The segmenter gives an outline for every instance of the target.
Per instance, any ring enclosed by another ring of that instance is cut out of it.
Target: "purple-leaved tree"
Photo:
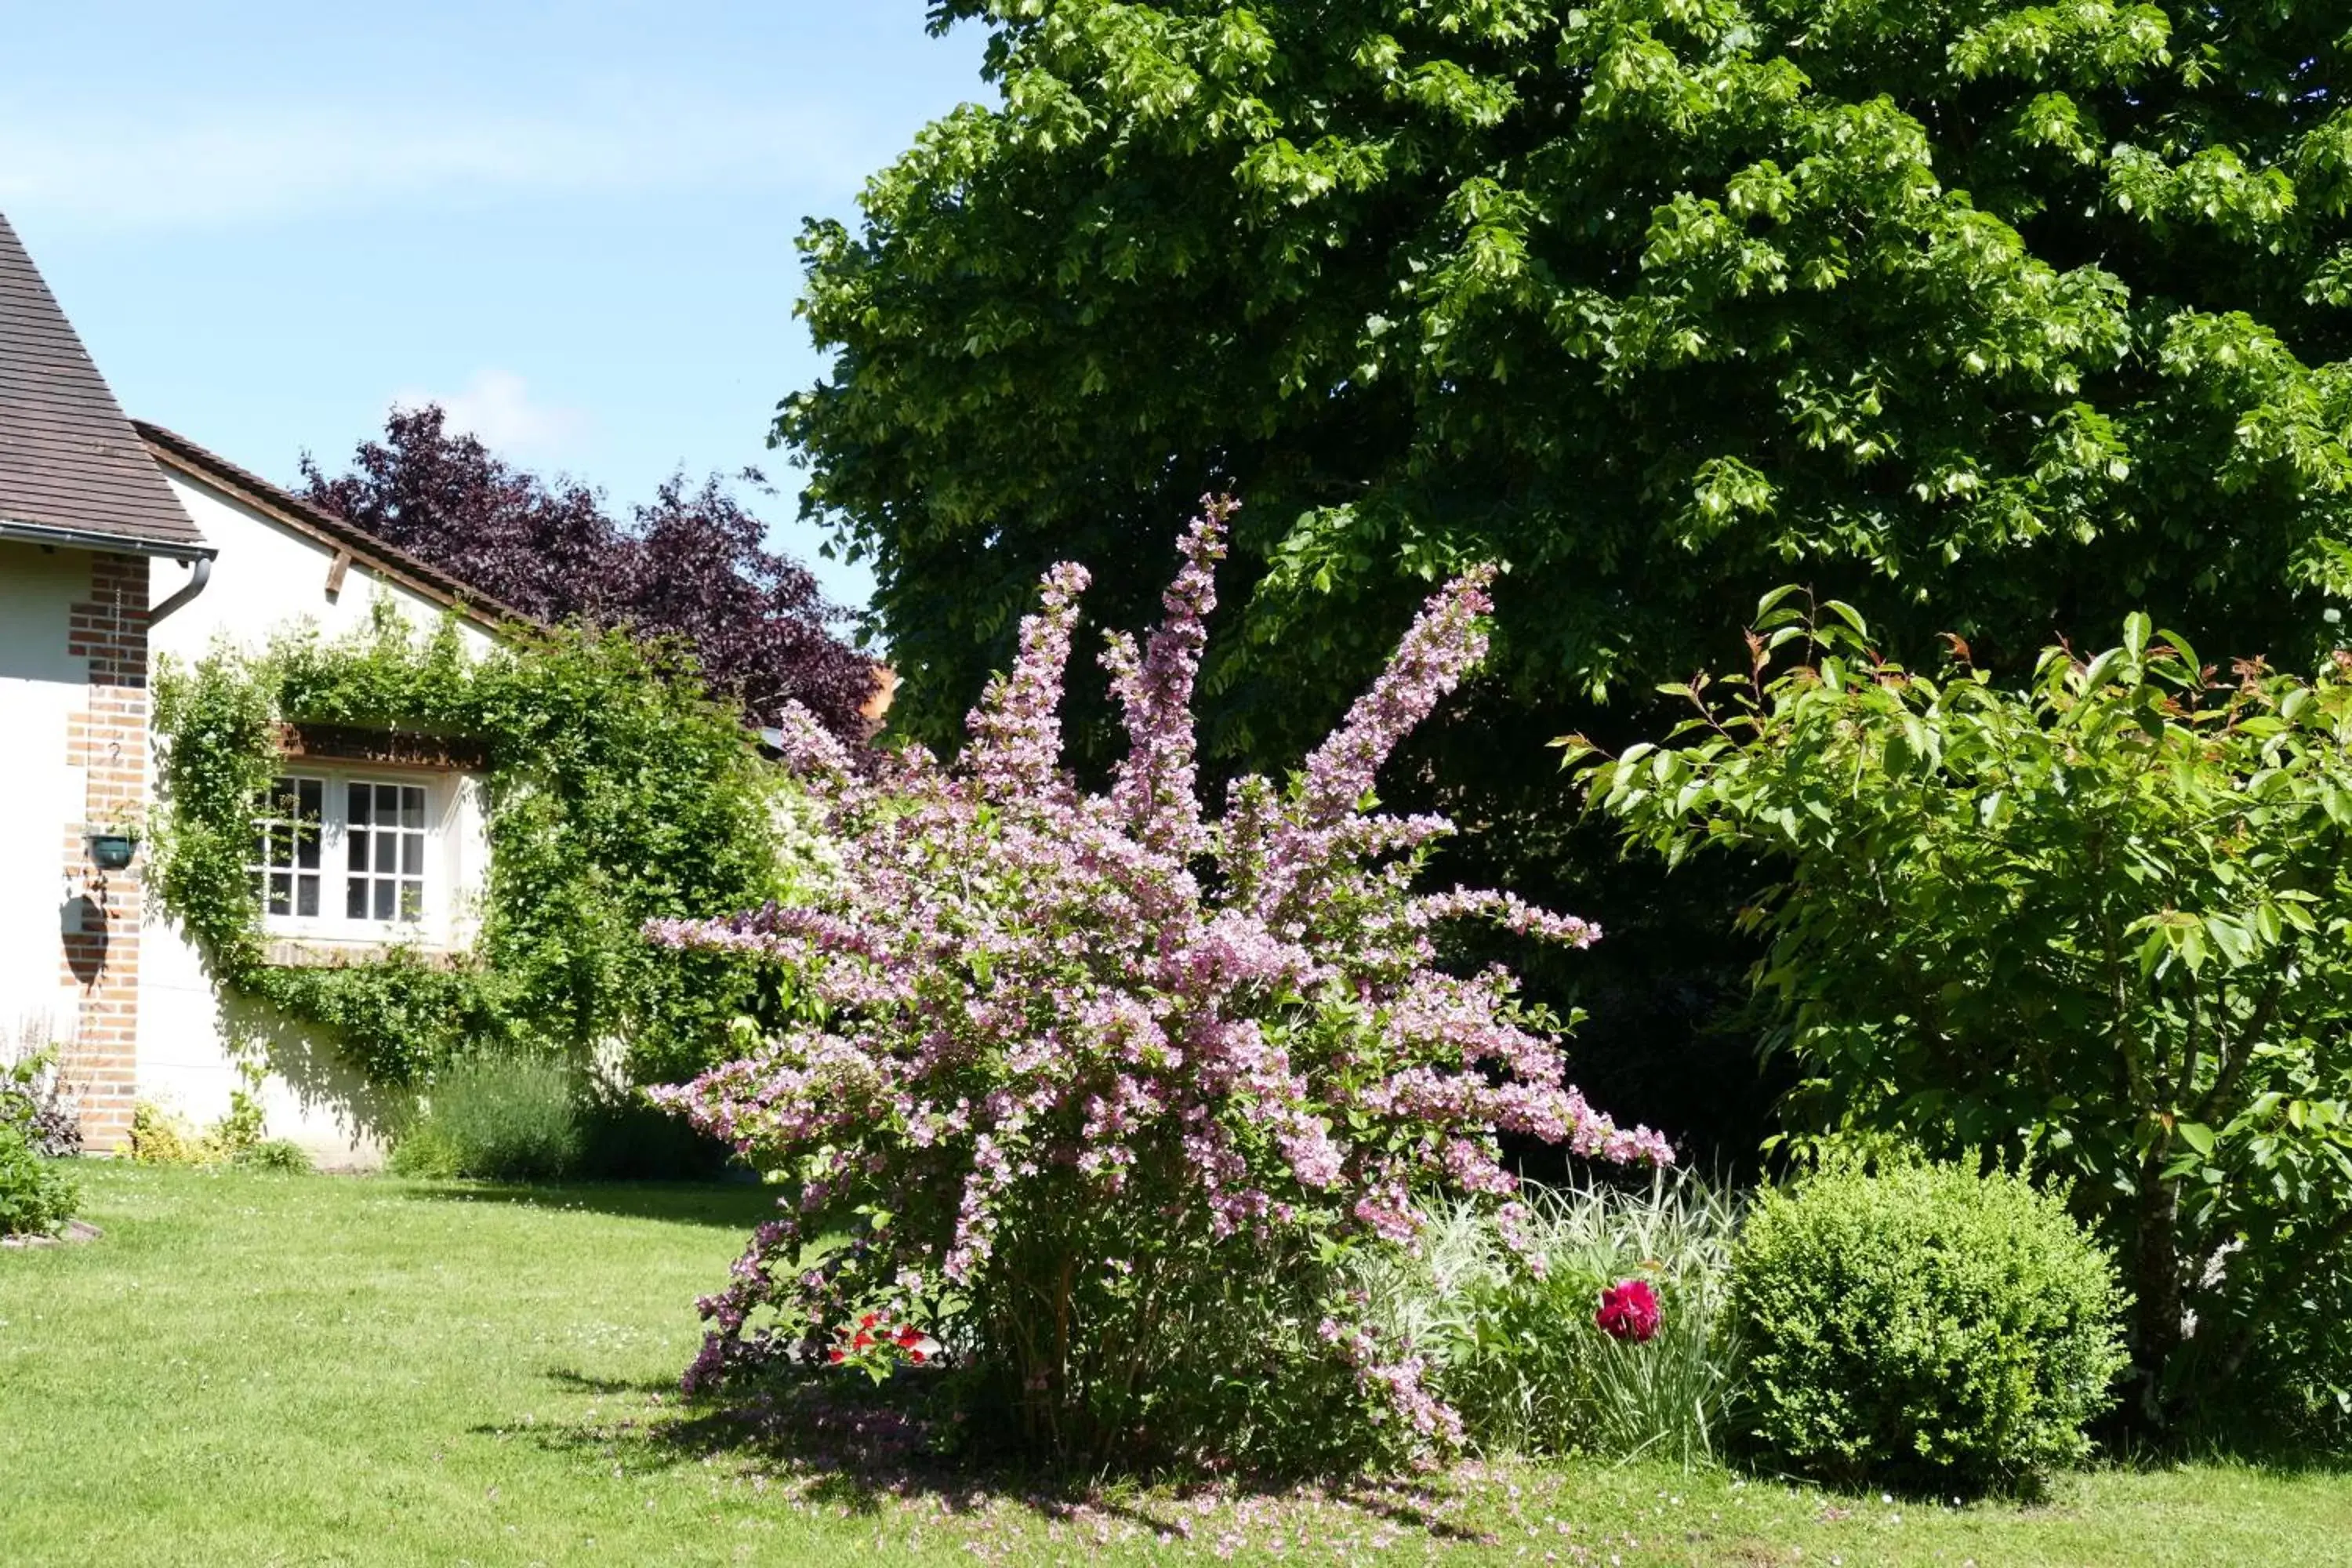
[[[764,545],[765,526],[714,477],[697,489],[674,477],[624,525],[608,514],[598,493],[576,483],[551,482],[504,462],[471,434],[450,432],[439,406],[394,410],[383,440],[362,443],[349,472],[331,479],[306,456],[302,465],[305,498],[450,573],[489,596],[542,620],[627,627],[646,637],[674,639],[690,649],[709,684],[740,700],[747,716],[772,724],[789,702],[799,702],[835,735],[856,742],[866,732],[862,710],[877,688],[875,662],[834,634],[841,613],[825,603],[811,573]]]
[[[1495,1207],[1507,1235],[1523,1215],[1496,1135],[1523,1134],[1611,1162],[1670,1163],[1663,1138],[1615,1126],[1566,1084],[1557,1032],[1498,967],[1462,976],[1437,966],[1438,924],[1474,916],[1580,947],[1598,938],[1592,926],[1491,891],[1412,891],[1443,818],[1381,816],[1368,806],[1383,760],[1482,658],[1488,572],[1474,572],[1433,597],[1381,677],[1286,787],[1243,777],[1216,821],[1199,804],[1192,699],[1230,504],[1214,502],[1186,534],[1164,624],[1143,648],[1115,634],[1106,656],[1132,745],[1103,793],[1080,791],[1062,769],[1057,712],[1085,570],[1055,567],[1016,660],[970,717],[971,743],[951,768],[915,748],[868,777],[806,716],[787,724],[796,757],[842,847],[838,872],[810,905],[648,928],[661,943],[763,954],[793,969],[826,1014],[684,1087],[654,1091],[783,1183],[782,1213],[760,1229],[727,1289],[701,1303],[711,1327],[689,1387],[761,1359],[843,1362],[880,1373],[899,1360],[945,1353],[1042,1446],[1100,1461],[1157,1456],[1214,1463],[1327,1460],[1398,1442],[1424,1450],[1459,1437],[1458,1421],[1426,1388],[1413,1346],[1381,1342],[1347,1287],[1351,1258],[1413,1244],[1419,1199],[1446,1190]]]

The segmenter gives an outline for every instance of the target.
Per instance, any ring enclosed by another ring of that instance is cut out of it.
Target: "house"
[[[487,650],[511,615],[436,570],[163,427],[128,421],[11,226],[0,216],[0,731],[9,752],[0,771],[0,1038],[47,1036],[63,1045],[92,1148],[120,1147],[138,1100],[153,1100],[202,1123],[226,1110],[256,1025],[208,979],[204,958],[146,897],[143,857],[110,869],[93,837],[153,816],[150,679],[159,655],[194,660],[223,639],[251,649],[307,621],[330,636],[367,626],[382,603],[425,627],[455,614],[469,647]],[[488,861],[478,784],[459,760],[403,753],[362,736],[295,733],[271,800],[258,804],[252,873],[275,963],[333,964],[398,944],[427,952],[465,947]],[[274,1037],[262,1096],[270,1136],[290,1138],[329,1164],[369,1163],[376,1153],[359,1079],[334,1058]]]

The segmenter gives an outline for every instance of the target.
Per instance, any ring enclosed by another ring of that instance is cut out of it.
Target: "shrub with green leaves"
[[[1633,746],[1589,773],[1589,799],[1671,866],[1706,851],[1752,857],[1774,883],[1742,917],[1772,944],[1754,980],[1769,1037],[1801,1076],[1786,1115],[1800,1136],[1892,1136],[1946,1159],[1978,1147],[2069,1181],[2076,1207],[2124,1261],[2146,1415],[2168,1421],[2257,1393],[2237,1382],[2249,1365],[2298,1373],[2294,1350],[2352,1295],[2352,656],[2306,679],[2246,659],[2223,675],[2181,637],[2131,616],[2121,645],[2096,654],[2051,647],[2021,690],[1995,680],[1957,647],[1947,668],[1930,673],[1891,662],[1863,616],[1834,601],[1810,614],[1784,589],[1760,605],[1746,672],[1676,689],[1697,710],[1664,748]],[[2315,1406],[2317,1389],[2258,1401]],[[2352,1387],[2352,1376],[2304,1365],[2303,1373]]]
[[[252,1144],[235,1156],[235,1163],[248,1169],[285,1174],[310,1174],[315,1171],[315,1164],[310,1153],[299,1145],[289,1140],[269,1138]]]
[[[577,1073],[562,1062],[544,1058],[479,1056],[460,1060],[437,1079],[418,1117],[395,1143],[391,1163],[395,1174],[447,1179],[462,1177],[507,1182],[545,1182],[563,1179],[579,1172],[585,1142],[583,1095]]]
[[[0,1122],[0,1236],[44,1236],[53,1234],[69,1219],[80,1200],[79,1185],[64,1167],[39,1155],[22,1129]]]
[[[1436,1203],[1426,1206],[1417,1249],[1366,1261],[1358,1273],[1384,1333],[1429,1355],[1437,1390],[1461,1413],[1469,1439],[1486,1451],[1591,1453],[1620,1458],[1659,1458],[1691,1466],[1722,1459],[1739,1356],[1726,1305],[1739,1207],[1730,1194],[1690,1177],[1660,1173],[1649,1187],[1630,1190],[1591,1181],[1530,1194],[1517,1246],[1475,1205]],[[1636,1342],[1615,1339],[1595,1321],[1602,1290],[1629,1279],[1648,1284],[1660,1308],[1655,1336]]]
[[[1885,1483],[1935,1490],[2013,1489],[2088,1456],[2084,1425],[2111,1405],[2116,1376],[2127,1366],[2117,1325],[2124,1302],[2110,1258],[2076,1224],[2059,1197],[2037,1191],[2023,1173],[1980,1175],[1965,1166],[1897,1163],[1873,1173],[1855,1162],[1837,1162],[1756,1202],[1743,1226],[1732,1269],[1731,1310],[1749,1355],[1743,1396],[1746,1434],[1774,1464],[1835,1484]]]

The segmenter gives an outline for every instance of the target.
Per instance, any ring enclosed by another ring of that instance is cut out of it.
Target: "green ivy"
[[[373,1083],[396,1086],[424,1082],[460,1047],[583,1056],[608,1040],[625,1044],[630,1076],[641,1083],[686,1077],[719,1057],[731,1019],[779,1010],[776,982],[730,956],[656,951],[639,938],[646,920],[757,906],[793,890],[788,784],[760,758],[735,713],[709,699],[688,660],[622,636],[574,630],[517,632],[493,652],[469,658],[455,621],[421,635],[387,611],[365,633],[337,642],[298,632],[253,655],[224,646],[191,665],[164,661],[155,687],[163,806],[154,848],[154,886],[163,906],[204,951],[220,984],[284,1017],[327,1032]],[[255,801],[280,770],[279,724],[328,723],[463,739],[485,749],[484,799],[490,861],[477,942],[453,961],[395,948],[378,961],[334,970],[272,965],[247,868]]]

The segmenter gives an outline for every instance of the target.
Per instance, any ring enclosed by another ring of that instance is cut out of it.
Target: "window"
[[[320,779],[280,777],[263,798],[257,816],[254,861],[249,867],[256,892],[269,916],[315,919],[320,913],[324,786]]]
[[[346,919],[415,921],[424,918],[425,815],[425,790],[417,786],[353,781],[346,784]]]
[[[418,928],[433,917],[446,866],[431,784],[323,773],[279,776],[257,802],[250,878],[268,922],[275,929],[308,935],[382,937],[389,927]]]

